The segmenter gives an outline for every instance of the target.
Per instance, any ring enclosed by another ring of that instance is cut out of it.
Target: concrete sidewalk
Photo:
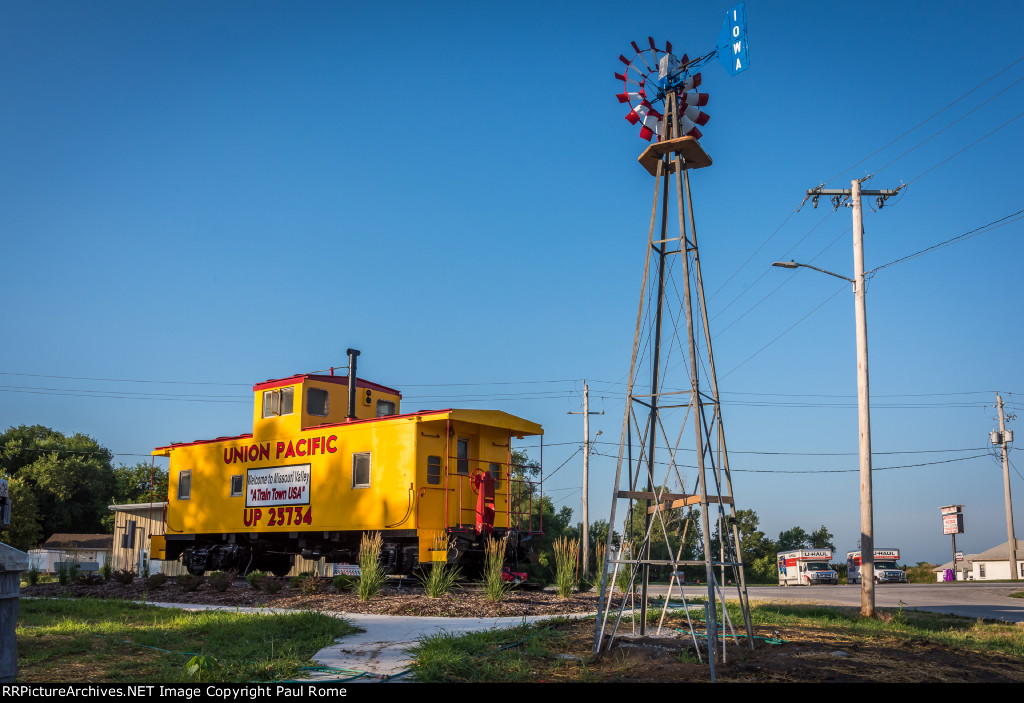
[[[415,645],[421,637],[445,632],[458,634],[500,628],[505,628],[555,617],[551,615],[539,616],[484,618],[457,618],[377,615],[323,611],[327,615],[347,620],[365,631],[343,637],[314,656],[316,665],[355,672],[349,675],[343,672],[316,672],[310,677],[314,680],[341,679],[356,676],[356,672],[365,672],[365,676],[352,682],[379,682],[408,670],[412,660],[406,650]],[[187,610],[219,610],[262,614],[296,612],[287,609],[261,608],[153,602],[149,605]],[[400,677],[395,681],[407,681],[407,677]]]

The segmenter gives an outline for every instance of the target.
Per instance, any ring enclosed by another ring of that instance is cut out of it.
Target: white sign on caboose
[[[310,501],[310,464],[294,465],[251,469],[247,471],[246,484],[246,507],[254,507],[288,505],[308,505]]]

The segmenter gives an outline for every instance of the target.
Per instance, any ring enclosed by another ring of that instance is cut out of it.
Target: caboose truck
[[[283,576],[293,567],[295,555],[337,563],[356,562],[363,533],[380,532],[383,538],[382,564],[394,574],[411,573],[421,562],[444,561],[472,566],[482,563],[484,542],[488,536],[508,537],[507,563],[514,564],[531,559],[531,537],[540,533],[540,525],[532,523],[531,501],[538,497],[535,485],[513,471],[511,439],[543,435],[542,426],[500,411],[453,409],[400,414],[401,392],[355,377],[357,351],[349,349],[349,376],[302,374],[256,384],[252,434],[160,446],[152,454],[170,458],[166,537],[153,537],[152,557],[180,561],[194,575],[210,570],[264,570]]]
[[[906,572],[897,565],[900,555],[899,549],[891,548],[877,548],[873,550],[874,556],[874,579],[876,583],[907,583]],[[854,584],[860,582],[861,557],[861,550],[848,552],[847,560],[848,584]]]
[[[829,563],[832,557],[831,549],[801,549],[776,554],[779,574],[779,585],[797,585],[838,584],[838,573],[830,568]]]

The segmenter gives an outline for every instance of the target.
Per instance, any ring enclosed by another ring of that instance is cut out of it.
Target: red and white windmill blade
[[[641,124],[640,137],[648,141],[657,134],[659,142],[664,136],[665,114],[654,106],[664,101],[666,88],[677,95],[677,106],[680,134],[699,139],[702,135],[697,126],[706,124],[710,117],[698,108],[708,103],[709,94],[694,92],[701,82],[701,74],[697,73],[673,84],[673,76],[669,75],[678,66],[685,68],[690,61],[685,53],[680,59],[672,53],[672,44],[666,40],[666,49],[659,49],[652,38],[648,36],[649,48],[641,49],[636,42],[630,42],[635,54],[631,59],[620,53],[619,59],[626,67],[623,73],[615,73],[615,78],[623,81],[623,92],[616,95],[620,103],[630,103],[631,110],[625,117],[632,125]]]

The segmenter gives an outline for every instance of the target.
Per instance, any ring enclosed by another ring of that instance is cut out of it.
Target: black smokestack
[[[349,358],[348,375],[348,411],[347,420],[352,420],[356,419],[355,407],[356,401],[356,387],[357,383],[356,368],[357,364],[355,359],[360,355],[360,351],[355,349],[349,348],[346,352]]]

